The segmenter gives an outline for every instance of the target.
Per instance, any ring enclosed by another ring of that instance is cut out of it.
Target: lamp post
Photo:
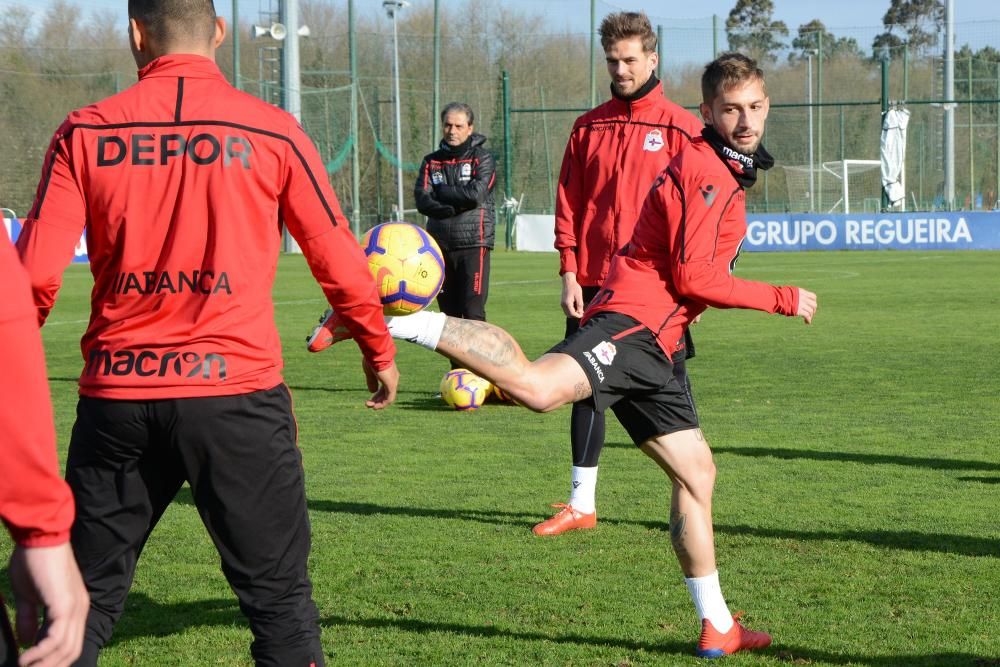
[[[395,132],[397,164],[397,219],[402,220],[404,215],[403,180],[403,163],[401,133],[401,122],[399,80],[398,36],[397,27],[397,17],[400,10],[410,4],[405,0],[385,0],[382,4],[392,22],[393,28],[393,46],[394,52],[393,59],[394,81],[395,115],[395,121],[396,127]]]
[[[810,212],[815,212],[815,184],[814,161],[813,102],[813,56],[817,54],[817,49],[806,49],[805,53],[807,57],[808,68],[807,85],[808,121],[808,132],[809,136],[808,143],[809,183],[809,190]]]

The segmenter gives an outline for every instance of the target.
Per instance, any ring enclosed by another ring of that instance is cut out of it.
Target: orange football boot
[[[591,529],[595,527],[597,519],[596,512],[587,514],[576,511],[573,507],[567,504],[560,503],[551,505],[562,510],[549,519],[538,524],[533,527],[533,533],[540,536],[558,535],[570,530],[583,529]]]
[[[737,621],[743,613],[739,612],[733,616],[734,623],[727,633],[720,633],[707,618],[702,620],[702,629],[696,653],[698,657],[714,659],[742,651],[769,647],[772,639],[768,633],[750,631]]]
[[[321,317],[318,324],[307,338],[307,349],[311,352],[320,352],[337,342],[351,338],[351,334],[338,315],[331,309],[327,309]]]

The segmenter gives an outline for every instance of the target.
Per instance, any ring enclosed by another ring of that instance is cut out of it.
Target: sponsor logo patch
[[[460,173],[459,177],[461,181],[466,181],[471,180],[472,168],[470,163],[463,163],[460,168]]]
[[[647,133],[644,140],[643,147],[644,151],[656,152],[662,149],[664,145],[664,141],[662,137],[662,132],[658,129],[653,129]]]
[[[433,185],[441,185],[444,181],[443,173],[439,171],[431,172],[431,181]]]
[[[707,207],[711,207],[716,197],[718,192],[714,185],[710,184],[702,187],[700,185],[699,189],[705,201]]]
[[[604,366],[611,366],[616,355],[616,348],[614,344],[608,341],[603,341],[593,348],[592,351],[597,358]]]
[[[226,380],[227,375],[227,366],[225,356],[215,353],[199,353],[188,350],[181,350],[162,353],[151,350],[111,350],[99,348],[90,351],[83,375],[93,377],[101,375],[105,376],[174,377]]]

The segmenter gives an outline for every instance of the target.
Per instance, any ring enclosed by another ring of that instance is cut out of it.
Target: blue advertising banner
[[[12,243],[16,242],[22,228],[22,226],[17,218],[3,218],[5,230]],[[75,263],[85,263],[89,261],[86,239],[86,234],[84,233],[74,249],[74,256],[72,261]]]
[[[748,228],[743,248],[750,251],[851,250],[893,249],[898,250],[1000,250],[1000,212],[902,212],[894,213],[828,214],[775,213],[747,214]]]

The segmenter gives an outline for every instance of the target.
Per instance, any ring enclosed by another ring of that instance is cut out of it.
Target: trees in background
[[[441,57],[440,104],[461,100],[475,107],[477,130],[487,135],[500,160],[499,187],[504,188],[501,71],[509,71],[512,107],[536,111],[511,113],[512,194],[531,212],[551,210],[553,183],[572,122],[589,104],[589,35],[553,29],[549,17],[523,12],[489,0],[467,0],[462,3],[441,3]],[[31,8],[8,6],[0,16],[0,146],[0,204],[23,214],[31,204],[50,137],[68,111],[114,93],[134,81],[135,74],[121,12],[85,12],[68,0],[58,0],[46,12]],[[395,152],[391,25],[375,3],[357,2],[356,32],[359,108],[359,200],[352,201],[350,105],[346,0],[301,0],[301,18],[313,34],[300,42],[303,92],[303,126],[318,145],[345,210],[358,206],[364,226],[385,218],[395,198]],[[879,70],[853,38],[834,35],[818,18],[801,25],[791,39],[784,23],[774,20],[772,0],[736,0],[726,24],[731,46],[760,57],[767,73],[769,91],[775,104],[803,102],[806,94],[806,50],[821,50],[824,101],[858,103],[879,99]],[[440,129],[433,107],[433,4],[422,0],[400,14],[399,35],[404,166],[416,163],[438,142]],[[816,111],[817,160],[877,158],[878,106],[825,107]],[[667,38],[665,89],[673,101],[692,107],[698,103],[702,62],[689,62],[709,29]],[[257,16],[244,14],[242,25],[230,29],[242,36],[241,75],[244,90],[276,102],[280,75],[268,71],[264,60],[280,55],[280,44],[266,37],[254,42],[248,36]],[[806,164],[806,110],[774,107],[766,140],[781,164]],[[968,57],[973,56],[973,98],[996,99],[998,51],[991,46],[975,51],[965,47],[956,53],[958,97],[966,98]],[[938,164],[939,108],[927,106],[913,109],[914,165],[924,163],[924,179],[933,180],[928,165]],[[939,98],[940,62],[931,53],[911,49],[907,69],[910,100]],[[893,0],[887,31],[901,39],[911,39],[910,28],[933,35],[933,5]],[[749,192],[751,206],[768,197],[771,205],[785,197],[780,170],[772,171],[767,186]],[[978,129],[976,179],[996,160],[984,155],[994,144],[990,130]],[[899,51],[893,53],[891,99],[904,99]],[[995,125],[996,104],[976,107],[976,126]],[[233,52],[230,41],[216,54],[223,73],[231,77]],[[607,99],[607,79],[599,52],[596,59],[598,100]],[[407,201],[416,175],[406,171],[404,185]]]
[[[789,34],[785,22],[773,20],[773,0],[738,0],[726,19],[726,32],[730,50],[746,53],[761,63],[769,63],[777,60],[778,52],[785,47],[781,39]]]
[[[882,19],[886,30],[875,37],[872,47],[876,56],[883,48],[894,49],[906,44],[913,54],[925,54],[933,50],[938,45],[938,34],[942,29],[945,17],[945,4],[943,0],[891,0],[889,8]]]
[[[796,37],[792,40],[789,56],[789,62],[801,61],[806,57],[806,53],[811,50],[816,50],[816,57],[821,57],[824,61],[850,57],[859,58],[864,56],[856,39],[848,37],[837,37],[828,31],[823,22],[818,19],[814,19],[799,26]]]

